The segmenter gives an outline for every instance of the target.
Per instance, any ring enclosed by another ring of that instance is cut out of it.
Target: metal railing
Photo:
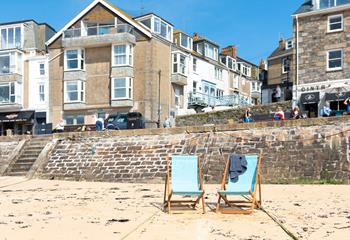
[[[188,105],[191,106],[201,106],[205,107],[224,106],[246,106],[251,105],[250,100],[248,97],[243,96],[236,94],[237,95],[217,96],[211,96],[207,94],[199,93],[190,93],[188,97]]]
[[[77,38],[87,36],[97,36],[109,34],[128,33],[133,34],[133,27],[127,24],[118,24],[117,26],[111,25],[105,25],[82,28],[78,28],[70,29],[64,31],[63,37],[67,39],[73,38]]]

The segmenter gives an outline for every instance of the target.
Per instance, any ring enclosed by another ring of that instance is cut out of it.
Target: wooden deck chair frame
[[[260,153],[258,158],[256,175],[256,179],[255,183],[254,192],[249,192],[249,195],[241,195],[245,200],[229,200],[227,196],[218,192],[219,197],[218,198],[217,206],[216,211],[217,213],[230,214],[249,214],[253,213],[254,209],[258,208],[262,205],[261,190],[261,177],[260,168],[262,157],[262,153]],[[226,190],[226,184],[228,175],[228,171],[230,159],[230,156],[228,156],[226,163],[221,185],[221,190]],[[226,209],[220,205],[222,199],[228,207],[235,207],[244,208],[247,210],[233,209]]]
[[[171,187],[170,166],[172,157],[168,155],[167,157],[166,170],[166,177],[164,195],[164,199],[163,206],[164,212],[165,212],[167,208],[169,214],[173,213],[172,212],[172,207],[171,205],[175,203],[185,203],[190,205],[195,209],[197,205],[200,201],[201,199],[202,205],[202,213],[205,214],[206,212],[205,201],[204,196],[205,192],[203,186],[203,176],[202,172],[201,161],[204,157],[203,155],[198,156],[198,164],[199,178],[199,182],[200,186],[198,187],[204,192],[194,200],[172,200],[173,194]]]

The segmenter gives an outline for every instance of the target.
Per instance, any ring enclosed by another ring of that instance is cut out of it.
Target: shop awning
[[[31,121],[34,117],[34,111],[21,111],[19,112],[14,112],[0,113],[0,123],[13,122],[26,122]]]
[[[347,93],[340,94],[339,97],[337,93],[326,93],[325,99],[327,100],[325,101],[343,101],[348,98],[350,97],[350,92],[345,92]]]
[[[310,93],[306,93],[302,94],[300,100],[302,104],[311,104],[318,103],[320,99],[320,93],[318,92],[314,92]]]

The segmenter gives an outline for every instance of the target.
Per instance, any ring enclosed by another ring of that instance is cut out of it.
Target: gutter
[[[350,4],[344,4],[339,6],[327,8],[319,10],[316,10],[304,13],[296,14],[295,14],[291,16],[296,18],[300,17],[304,17],[316,15],[321,14],[326,14],[330,13],[337,12],[345,10],[350,9]]]

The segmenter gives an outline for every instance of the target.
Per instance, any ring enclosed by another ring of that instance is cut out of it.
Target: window
[[[197,82],[193,82],[193,91],[192,89],[193,94],[196,94],[197,92]]]
[[[219,97],[223,97],[224,95],[224,91],[219,89],[217,89],[216,92],[216,96]]]
[[[186,63],[187,57],[184,55],[180,53],[174,53],[173,56],[173,73],[179,73],[185,75],[187,75],[187,70]]]
[[[10,72],[10,55],[0,55],[0,75],[3,74],[9,74]]]
[[[0,86],[0,104],[16,103],[15,88],[15,83],[1,83]]]
[[[197,59],[195,58],[193,58],[193,72],[197,72]]]
[[[44,84],[40,84],[39,87],[39,102],[45,102],[45,86]]]
[[[85,82],[81,81],[68,81],[66,82],[65,83],[65,103],[74,103],[85,102]]]
[[[0,45],[1,49],[22,48],[21,47],[21,27],[10,27],[12,28],[7,28],[1,29],[1,38]]]
[[[343,15],[335,15],[333,16],[329,16],[328,19],[328,32],[333,32],[342,31],[343,29]]]
[[[205,56],[215,60],[219,59],[218,58],[218,49],[212,45],[207,43],[205,45]]]
[[[343,51],[341,50],[331,50],[333,51],[328,51],[328,55],[327,58],[328,58],[327,65],[327,69],[328,71],[341,70],[343,65]]]
[[[113,61],[113,66],[123,66],[128,65],[132,66],[133,64],[133,47],[130,45],[114,45],[113,48],[113,56],[112,63]]]
[[[40,62],[39,67],[40,74],[41,76],[45,75],[45,64],[41,63]]]
[[[292,40],[288,40],[286,43],[286,45],[285,49],[288,50],[292,48],[293,48],[293,41]]]
[[[282,73],[284,74],[289,72],[290,70],[290,60],[287,58],[283,58],[282,61]]]
[[[84,61],[85,63],[84,54],[84,50],[82,49],[75,49],[73,50],[67,50],[65,53],[65,70],[84,70],[85,66]]]
[[[177,87],[175,89],[175,106],[180,107],[181,103],[181,89]]]
[[[251,67],[243,63],[239,63],[238,66],[238,68],[242,74],[248,77],[251,77]]]
[[[230,69],[232,70],[236,70],[236,60],[228,56],[222,56],[221,58],[221,62]]]
[[[182,33],[180,35],[181,42],[180,40],[181,44],[181,46],[188,49],[192,49],[192,39],[188,36]]]
[[[217,67],[215,67],[215,78],[219,80],[222,80],[223,78],[223,70]]]
[[[161,31],[161,20],[158,18],[154,18],[154,32],[158,33],[159,35]]]
[[[126,99],[131,99],[133,98],[132,83],[132,78],[128,78],[124,77],[125,78],[116,78],[112,79],[112,98],[113,100]]]
[[[82,115],[68,115],[64,117],[64,118],[66,125],[84,125],[85,123],[85,117]]]
[[[153,32],[157,33],[158,34],[162,37],[170,41],[171,41],[172,37],[172,33],[173,29],[171,25],[159,18],[154,16],[153,19]]]

